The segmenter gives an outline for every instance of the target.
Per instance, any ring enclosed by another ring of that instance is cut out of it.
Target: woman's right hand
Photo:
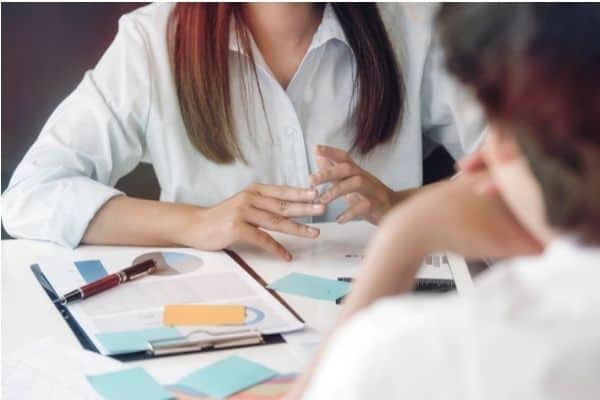
[[[325,206],[321,204],[311,204],[317,195],[315,189],[304,189],[285,186],[258,184],[251,185],[244,190],[211,208],[194,209],[191,213],[180,240],[181,244],[192,247],[207,250],[219,250],[236,243],[246,243],[276,255],[287,261],[292,259],[292,254],[271,236],[264,229],[307,238],[316,238],[319,234],[319,229],[295,222],[290,218],[321,215],[325,210]]]

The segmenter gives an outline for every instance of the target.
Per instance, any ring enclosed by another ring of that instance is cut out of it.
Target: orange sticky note
[[[245,321],[245,307],[241,305],[199,305],[187,304],[185,305],[165,305],[163,315],[163,324],[168,325],[214,325],[243,324]]]

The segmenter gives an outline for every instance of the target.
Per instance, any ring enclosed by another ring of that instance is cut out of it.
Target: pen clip
[[[140,272],[140,273],[129,275],[127,280],[131,281],[147,275],[154,273],[157,269],[157,267],[155,266],[149,268],[145,271]]]
[[[125,277],[124,281],[130,281],[155,272],[158,268],[156,261],[154,259],[150,259],[131,266],[119,272],[119,275],[123,275]]]

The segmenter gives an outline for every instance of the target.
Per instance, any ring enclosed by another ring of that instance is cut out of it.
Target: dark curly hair
[[[600,243],[600,5],[526,4],[484,5],[443,5],[437,16],[437,28],[444,51],[448,70],[471,89],[483,106],[490,121],[506,126],[517,138],[533,172],[541,185],[548,219],[552,225],[568,232],[574,232],[587,242]]]

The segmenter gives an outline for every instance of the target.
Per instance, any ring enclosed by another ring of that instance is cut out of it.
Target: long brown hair
[[[248,60],[244,63],[238,51],[238,60],[255,77],[264,109],[251,47],[250,35],[244,24],[240,5],[228,3],[194,4],[185,3],[176,5],[169,18],[167,32],[168,47],[180,108],[188,136],[195,147],[208,159],[217,163],[228,163],[238,160],[246,161],[239,145],[232,114],[230,86],[230,65],[229,37],[232,21],[235,28],[234,32]],[[352,149],[364,154],[392,137],[403,111],[404,89],[403,80],[384,26],[375,4],[353,5],[332,3],[333,8],[356,59],[356,78],[354,89],[358,91],[356,107],[352,116],[356,131]]]

